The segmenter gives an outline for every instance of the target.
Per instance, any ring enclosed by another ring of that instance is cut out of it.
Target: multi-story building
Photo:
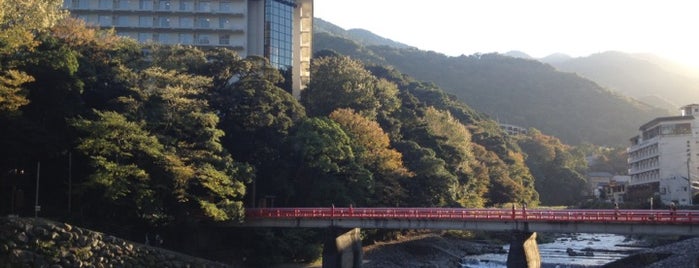
[[[313,10],[313,0],[87,0],[64,0],[64,7],[70,11],[73,16],[85,20],[87,23],[105,28],[114,28],[119,35],[127,36],[142,42],[156,42],[164,44],[178,44],[202,47],[224,47],[236,50],[241,57],[254,56],[262,56],[268,59],[272,65],[279,69],[291,74],[293,94],[297,97],[310,78],[309,72],[311,53]]]
[[[690,104],[681,108],[682,114],[678,116],[656,118],[641,126],[638,135],[630,139],[632,145],[627,148],[630,181],[627,191],[627,199],[646,200],[658,195],[662,202],[666,204],[673,202],[683,205],[692,204],[692,200],[698,189],[699,179],[699,104]]]

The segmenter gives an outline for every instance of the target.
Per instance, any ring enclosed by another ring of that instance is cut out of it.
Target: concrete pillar
[[[508,268],[541,268],[541,261],[537,243],[536,242],[536,232],[517,231],[513,231],[512,238],[510,245],[510,249],[508,254],[507,265]]]
[[[324,244],[322,260],[322,268],[358,268],[362,267],[363,256],[361,241],[360,230],[359,228],[355,228],[348,231],[344,229],[331,228],[330,233]]]

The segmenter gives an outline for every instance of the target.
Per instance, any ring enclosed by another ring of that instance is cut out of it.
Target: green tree
[[[371,171],[374,176],[374,184],[372,188],[376,189],[375,194],[372,198],[372,203],[379,205],[394,205],[406,198],[404,190],[400,183],[413,175],[402,163],[402,155],[394,149],[390,149],[390,141],[387,134],[385,134],[377,122],[371,121],[349,109],[339,109],[330,114],[330,118],[339,124],[351,139],[352,148],[356,158],[357,163]]]
[[[125,219],[143,218],[153,221],[157,221],[165,217],[163,201],[168,196],[161,189],[172,188],[166,180],[153,176],[153,163],[159,163],[164,161],[166,157],[165,149],[155,136],[144,129],[145,123],[128,121],[126,117],[115,112],[103,112],[95,111],[96,120],[81,119],[73,121],[73,125],[80,131],[87,134],[80,141],[77,149],[90,157],[94,170],[86,186],[102,191],[105,197],[111,200]]]
[[[326,116],[336,109],[341,108],[350,108],[373,120],[380,112],[389,113],[398,108],[397,89],[395,84],[377,78],[364,68],[360,62],[344,56],[337,57],[325,57],[314,59],[311,66],[311,76],[313,77],[308,86],[301,94],[301,100],[310,115],[317,116]]]
[[[367,205],[369,195],[373,191],[372,174],[356,162],[356,157],[352,149],[351,140],[338,124],[328,118],[309,118],[300,122],[296,128],[290,136],[290,142],[292,153],[296,160],[296,169],[294,180],[296,190],[295,203],[301,205],[319,205],[326,206],[330,204],[341,205]]]

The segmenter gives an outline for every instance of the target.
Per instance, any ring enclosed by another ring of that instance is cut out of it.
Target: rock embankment
[[[117,238],[113,236],[81,228],[77,228],[68,224],[39,219],[12,217],[0,217],[0,267],[49,267],[53,268],[68,267],[212,267],[228,267],[226,265],[185,255],[159,248],[147,246]]]
[[[656,268],[672,267],[676,268],[693,267],[699,267],[699,238],[692,238],[641,251],[628,257],[603,266],[609,268],[633,268],[637,267]]]
[[[475,255],[489,253],[503,253],[504,249],[500,246],[489,244],[475,242],[442,235],[435,233],[427,233],[429,234],[416,235],[400,240],[389,242],[381,242],[364,248],[364,263],[363,267],[368,268],[431,267],[460,267],[459,262],[461,258],[467,255]]]

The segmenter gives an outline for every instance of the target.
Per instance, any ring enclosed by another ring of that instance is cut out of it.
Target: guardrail
[[[320,219],[423,219],[477,221],[507,221],[511,220],[533,222],[582,222],[605,223],[640,223],[677,224],[684,225],[699,224],[699,211],[689,210],[616,210],[612,209],[602,210],[579,210],[575,209],[565,210],[517,209],[476,209],[454,208],[364,208],[342,207],[321,207],[319,208],[250,208],[246,210],[246,218],[288,219],[293,218]]]

